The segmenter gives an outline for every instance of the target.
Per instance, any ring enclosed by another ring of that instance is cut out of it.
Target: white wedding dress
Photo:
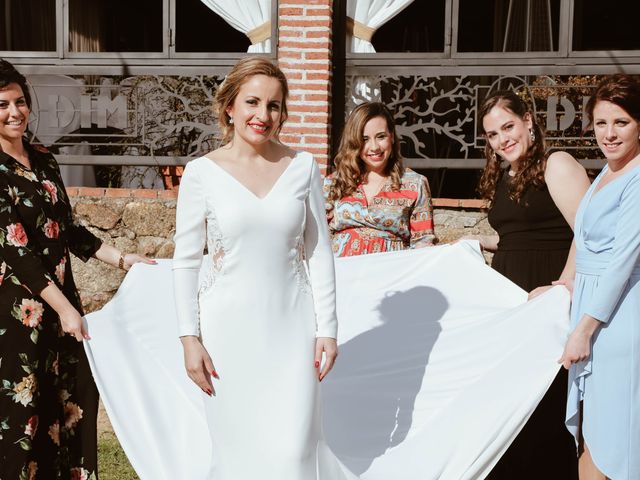
[[[252,480],[261,479],[296,480],[338,480],[354,478],[330,451],[323,440],[320,411],[320,393],[314,361],[315,337],[337,337],[334,266],[325,217],[320,174],[311,154],[299,152],[265,197],[259,198],[214,161],[202,156],[187,165],[181,183],[176,216],[175,254],[173,261],[175,299],[180,335],[200,335],[221,379],[213,381],[216,393],[213,397],[203,395],[213,454],[212,466],[207,478],[214,480]],[[198,278],[205,241],[212,264],[202,283]]]

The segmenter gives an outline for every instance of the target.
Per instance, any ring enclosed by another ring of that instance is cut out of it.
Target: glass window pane
[[[460,0],[458,22],[458,52],[531,52],[558,51],[558,41],[560,0]]]
[[[380,27],[373,36],[372,43],[377,52],[444,52],[445,11],[445,0],[431,0],[427,1],[415,1],[392,19]]]
[[[56,17],[55,0],[0,0],[0,50],[7,51],[56,51]]]
[[[618,8],[615,2],[604,2],[575,0],[573,24],[573,50],[577,51],[592,50],[640,50],[640,36],[633,33],[637,27],[637,10],[629,5],[625,7]]]
[[[247,36],[229,25],[225,20],[215,13],[200,0],[177,0],[176,5],[176,27],[175,46],[177,52],[246,52],[251,44]]]
[[[134,1],[124,0],[69,0],[69,51],[74,52],[163,52],[163,0],[138,0]]]

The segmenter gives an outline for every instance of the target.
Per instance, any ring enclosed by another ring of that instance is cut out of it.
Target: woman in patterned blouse
[[[56,161],[44,148],[30,145],[24,138],[29,118],[31,101],[25,78],[8,62],[0,60],[0,479],[97,479],[96,426],[98,395],[81,341],[89,338],[83,325],[81,305],[70,267],[70,252],[86,262],[92,255],[107,263],[126,269],[136,262],[154,263],[145,257],[121,252],[104,244],[86,229],[75,223]]]
[[[327,216],[331,232],[334,255],[339,257],[400,250],[434,245],[436,238],[434,234],[432,202],[427,178],[403,166],[399,139],[396,133],[392,115],[384,104],[371,102],[362,104],[355,108],[347,120],[338,152],[334,161],[336,171],[325,179],[325,192]]]

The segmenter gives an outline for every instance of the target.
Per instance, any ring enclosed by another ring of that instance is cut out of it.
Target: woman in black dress
[[[25,78],[6,61],[0,59],[0,479],[7,480],[97,479],[96,426],[98,397],[81,341],[89,338],[82,321],[81,305],[70,267],[70,252],[85,261],[92,256],[125,270],[138,261],[153,262],[145,257],[121,252],[104,244],[86,229],[74,222],[69,202],[55,158],[43,148],[31,145],[24,139],[29,117],[31,101]]]
[[[479,188],[481,195],[490,202],[488,221],[499,235],[476,237],[484,249],[495,252],[492,263],[493,268],[527,291],[573,275],[575,268],[572,228],[579,203],[590,184],[584,169],[566,152],[555,152],[547,156],[544,141],[544,134],[527,105],[518,95],[510,91],[499,91],[488,97],[479,110],[486,142],[485,153],[487,163],[482,175]],[[487,478],[512,480],[556,478],[566,480],[577,479],[577,461],[575,444],[564,425],[567,383],[566,371],[562,369],[533,414],[521,432]]]

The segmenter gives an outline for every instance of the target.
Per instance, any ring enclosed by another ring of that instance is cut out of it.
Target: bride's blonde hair
[[[217,116],[219,125],[222,132],[222,137],[223,143],[228,143],[233,137],[234,127],[227,112],[227,108],[232,105],[236,98],[242,85],[251,77],[257,75],[263,75],[278,80],[281,86],[283,97],[281,105],[281,114],[280,123],[276,129],[275,136],[277,138],[285,121],[287,120],[288,114],[286,102],[289,92],[287,80],[283,72],[269,60],[262,57],[251,56],[242,59],[236,63],[217,90],[214,101],[214,112]]]

